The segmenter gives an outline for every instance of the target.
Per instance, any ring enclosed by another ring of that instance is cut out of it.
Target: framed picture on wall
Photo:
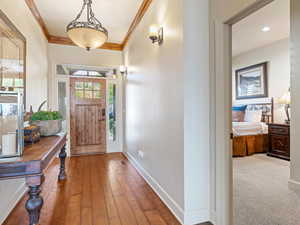
[[[26,72],[26,39],[22,34],[14,25],[4,13],[0,9],[0,91],[10,91],[19,92],[23,93],[24,99],[24,106],[25,102]]]
[[[267,62],[266,62],[254,65],[244,68],[237,70],[236,71],[236,98],[237,100],[242,99],[259,98],[263,98],[268,97],[268,85]]]

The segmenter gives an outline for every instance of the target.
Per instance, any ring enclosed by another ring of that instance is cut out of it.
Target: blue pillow
[[[240,111],[244,112],[246,110],[247,106],[248,105],[241,105],[239,106],[234,106],[232,107],[232,111]]]

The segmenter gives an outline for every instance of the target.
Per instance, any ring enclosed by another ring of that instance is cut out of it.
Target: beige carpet
[[[234,214],[235,225],[300,225],[300,194],[293,191],[288,188],[289,170],[289,162],[267,156],[263,154],[259,154],[253,156],[241,158],[234,158],[233,162],[234,168]]]

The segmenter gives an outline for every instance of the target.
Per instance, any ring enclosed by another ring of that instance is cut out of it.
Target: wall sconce
[[[127,67],[124,65],[120,65],[119,70],[122,76],[122,79],[127,79]]]
[[[125,75],[123,74],[127,73],[127,67],[124,65],[120,65],[119,70],[122,75]]]
[[[163,27],[159,27],[156,25],[151,25],[149,31],[149,37],[152,41],[153,45],[154,43],[158,43],[160,46],[163,42]]]

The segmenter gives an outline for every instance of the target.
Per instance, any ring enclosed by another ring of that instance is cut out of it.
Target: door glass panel
[[[77,82],[76,80],[75,85],[75,93],[76,97],[81,98],[87,98],[91,99],[93,98],[97,99],[101,98],[101,84],[98,82]]]
[[[76,90],[75,92],[75,96],[79,98],[83,98],[84,96],[84,91],[82,90]]]
[[[64,82],[58,82],[58,107],[59,111],[65,121],[66,117],[67,107],[66,105],[67,103],[66,100],[67,102],[66,91],[66,83]]]
[[[100,90],[101,86],[101,84],[96,82],[93,83],[94,89],[95,90]]]
[[[93,88],[92,82],[84,82],[84,86],[85,90],[92,90]]]
[[[93,92],[91,91],[86,90],[85,92],[85,96],[83,97],[88,98],[93,98]]]
[[[84,88],[83,83],[84,82],[75,82],[75,89],[83,89]]]
[[[67,87],[66,82],[60,81],[58,83],[58,110],[62,116],[63,118],[62,125],[62,129],[65,133],[67,130],[67,103]]]
[[[113,141],[117,140],[116,139],[116,85],[114,84],[109,84],[108,88],[109,88],[108,104],[109,104],[108,108],[109,118],[109,139]]]
[[[92,92],[94,93],[93,96],[95,98],[101,98],[101,92],[96,90],[97,91]]]

